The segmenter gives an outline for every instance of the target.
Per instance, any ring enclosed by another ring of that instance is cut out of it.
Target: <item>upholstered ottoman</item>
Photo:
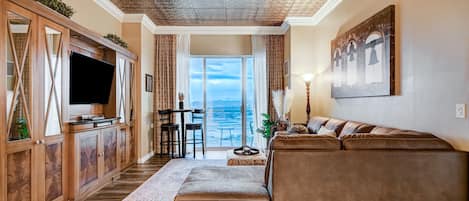
[[[174,201],[254,201],[269,201],[270,199],[264,181],[264,171],[265,167],[261,166],[242,166],[238,167],[199,167],[192,170],[179,190]]]

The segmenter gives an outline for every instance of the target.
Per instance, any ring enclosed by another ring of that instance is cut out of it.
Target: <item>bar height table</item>
[[[181,123],[182,142],[181,144],[182,152],[182,158],[185,158],[186,152],[186,143],[185,126],[185,113],[194,111],[191,109],[172,109],[171,112],[174,113],[180,113]]]

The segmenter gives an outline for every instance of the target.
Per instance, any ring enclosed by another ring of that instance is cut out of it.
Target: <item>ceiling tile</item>
[[[192,0],[192,7],[195,8],[209,9],[218,8],[225,8],[225,0]]]
[[[263,26],[274,26],[281,25],[287,16],[296,16],[301,17],[312,16],[325,4],[327,0],[110,0],[126,13],[146,13],[157,25],[179,25],[184,26],[209,25],[246,26],[250,25]]]
[[[195,12],[198,18],[202,20],[226,20],[226,11],[223,7],[222,9],[195,9]]]

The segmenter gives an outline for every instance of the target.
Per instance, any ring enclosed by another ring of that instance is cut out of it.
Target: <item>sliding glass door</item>
[[[250,57],[243,57],[193,57],[191,60],[191,81],[190,79],[191,92],[190,96],[192,108],[202,108],[206,110],[205,121],[205,131],[208,148],[223,148],[238,147],[243,144],[243,136],[246,136],[246,141],[248,145],[252,144],[253,123],[254,91],[252,76],[253,59]]]

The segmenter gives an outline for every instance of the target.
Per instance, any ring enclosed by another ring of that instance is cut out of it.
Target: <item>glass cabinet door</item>
[[[31,138],[31,129],[30,96],[31,92],[30,88],[32,79],[31,78],[31,45],[32,41],[31,24],[31,20],[13,12],[8,11],[7,14],[7,58],[7,73],[6,80],[7,84],[6,97],[6,112],[8,140],[13,141],[29,139]]]
[[[47,26],[43,26],[44,35],[40,37],[40,40],[45,40],[45,52],[43,60],[44,60],[44,95],[43,93],[45,111],[44,109],[45,131],[45,136],[60,135],[62,132],[62,100],[62,58],[63,40],[61,32]]]
[[[118,113],[117,116],[120,117],[119,123],[127,123],[126,120],[127,120],[126,115],[126,90],[127,92],[126,84],[127,86],[126,79],[126,72],[128,67],[127,65],[128,61],[126,61],[126,59],[119,57],[118,56],[116,70],[117,89],[117,93],[116,93],[118,97],[117,100],[117,109]]]
[[[66,147],[62,128],[63,124],[62,114],[63,92],[63,80],[66,56],[65,54],[68,42],[68,30],[63,27],[43,18],[39,18],[38,46],[39,64],[38,68],[40,80],[39,82],[41,87],[40,93],[41,101],[40,107],[41,115],[38,120],[41,124],[41,130],[39,136],[41,143],[40,156],[41,166],[44,166],[44,171],[39,173],[41,178],[40,185],[42,187],[39,194],[44,196],[44,201],[64,200],[64,190],[66,186],[65,177],[65,164]]]
[[[3,25],[0,30],[2,33],[4,44],[2,52],[2,58],[6,58],[6,65],[1,65],[2,69],[2,76],[5,76],[1,80],[2,93],[0,97],[4,99],[2,107],[4,123],[1,134],[5,140],[1,146],[5,145],[6,157],[1,159],[4,165],[4,174],[6,175],[0,182],[0,186],[5,187],[6,193],[0,195],[0,200],[36,201],[37,186],[33,185],[37,182],[35,157],[37,152],[38,145],[31,142],[37,140],[36,130],[33,119],[34,114],[31,108],[34,101],[32,94],[37,90],[32,87],[35,79],[33,71],[35,68],[35,42],[36,32],[33,27],[37,24],[35,18],[34,14],[9,2],[3,1],[0,8],[3,16],[1,25]]]

